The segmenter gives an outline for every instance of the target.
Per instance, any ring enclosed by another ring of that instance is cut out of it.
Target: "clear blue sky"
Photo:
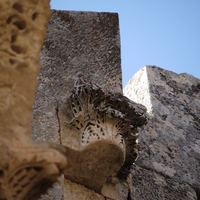
[[[186,72],[200,79],[200,0],[51,0],[51,8],[58,10],[92,11],[105,12],[117,12],[119,15],[120,25],[121,47],[123,86],[127,83],[130,78],[141,68],[145,65],[155,65],[165,69],[180,73]]]

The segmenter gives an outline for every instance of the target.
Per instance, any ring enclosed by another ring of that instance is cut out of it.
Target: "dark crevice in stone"
[[[62,145],[61,134],[61,126],[59,116],[59,107],[57,103],[56,108],[56,115],[58,123],[58,131],[59,139],[58,140],[60,145]]]
[[[194,190],[196,192],[197,200],[200,200],[200,188],[196,187],[193,187],[191,186]]]
[[[131,200],[131,192],[129,188],[128,193],[127,200]]]

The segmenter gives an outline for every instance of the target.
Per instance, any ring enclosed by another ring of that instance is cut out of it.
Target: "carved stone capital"
[[[66,166],[65,148],[58,146],[60,145],[46,143],[40,144],[27,143],[27,144],[22,143],[16,140],[9,140],[2,138],[0,140],[0,153],[1,157],[0,168],[0,199],[9,199],[7,200],[16,199],[37,199],[42,194],[46,192],[48,188],[52,186],[54,182],[59,181],[60,173]]]
[[[83,185],[96,191],[100,191],[107,178],[117,173],[124,164],[126,157],[126,144],[123,135],[129,133],[132,127],[130,121],[122,111],[123,103],[121,104],[119,99],[110,93],[101,89],[101,88],[94,84],[80,78],[75,83],[74,89],[62,101],[58,109],[60,124],[61,144],[68,148],[67,153],[70,165],[64,172],[66,178],[77,183],[83,184]],[[113,98],[119,104],[113,105]],[[114,106],[119,106],[118,108]]]

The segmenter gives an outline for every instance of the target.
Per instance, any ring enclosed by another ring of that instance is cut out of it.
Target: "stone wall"
[[[145,105],[149,114],[149,119],[147,125],[140,129],[139,134],[139,142],[140,148],[139,155],[135,163],[136,164],[129,178],[132,199],[146,199],[196,199],[200,198],[200,147],[200,80],[186,73],[178,74],[160,68],[155,66],[146,66],[137,72],[124,88],[124,95],[137,103]]]

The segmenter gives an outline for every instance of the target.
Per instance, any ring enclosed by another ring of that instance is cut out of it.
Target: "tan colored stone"
[[[34,0],[25,1],[21,0],[16,1],[12,0],[2,0],[0,3],[0,18],[1,22],[0,33],[0,87],[0,128],[1,136],[23,140],[30,138],[30,124],[32,116],[32,107],[35,93],[36,79],[39,69],[39,58],[40,52],[46,33],[46,26],[51,12],[49,9],[48,0],[43,0],[39,2]]]
[[[31,140],[31,135],[30,126],[32,115],[32,109],[35,91],[36,80],[39,69],[39,60],[40,52],[46,33],[46,26],[51,13],[49,6],[49,0],[29,0],[25,1],[21,0],[16,1],[12,0],[2,0],[0,3],[0,156],[1,160],[0,165],[0,199],[13,200],[36,199],[50,187],[55,182],[59,180],[60,173],[66,166],[65,150],[59,146],[50,144],[33,144]]]
[[[130,126],[129,122],[125,120],[125,116],[120,112],[114,109],[113,110],[107,102],[106,104],[106,99],[108,99],[108,94],[106,95],[103,90],[96,86],[88,83],[83,84],[79,82],[72,92],[62,104],[59,109],[60,128],[62,145],[66,146],[68,150],[68,158],[70,162],[69,166],[64,172],[66,178],[83,185],[96,191],[100,191],[107,178],[118,171],[122,166],[124,164],[126,152],[124,140],[122,134],[130,130]]]
[[[14,199],[18,200],[25,199],[37,199],[42,193],[46,192],[47,188],[51,187],[54,182],[59,181],[60,171],[66,167],[65,156],[64,157],[65,152],[64,148],[59,147],[59,152],[57,145],[51,144],[44,144],[42,145],[38,144],[22,143],[15,140],[9,140],[1,138],[0,142],[1,154],[1,159],[0,182],[0,199],[5,198],[9,200]],[[62,151],[63,155],[59,153]]]
[[[96,193],[92,190],[88,189],[82,185],[77,184],[65,179],[64,184],[65,182],[64,191],[64,199],[68,200],[105,200],[105,198],[101,195],[97,193]]]

